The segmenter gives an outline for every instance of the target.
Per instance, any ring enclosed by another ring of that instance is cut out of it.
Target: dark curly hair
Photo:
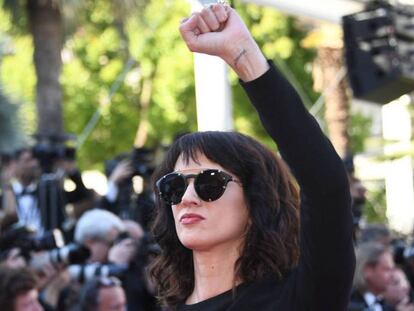
[[[297,265],[299,254],[299,200],[298,187],[284,162],[270,150],[255,140],[245,135],[234,132],[223,132],[209,131],[189,134],[182,136],[172,144],[163,162],[153,176],[154,186],[156,192],[155,181],[164,175],[173,171],[178,157],[182,154],[184,161],[197,160],[197,154],[203,154],[210,160],[218,164],[239,178],[243,186],[243,190],[251,222],[240,256],[235,265],[235,277],[243,282],[248,282],[261,279],[271,274],[281,278],[287,272]],[[173,210],[157,197],[155,217],[152,229],[155,238],[163,251],[154,261],[151,268],[151,274],[158,287],[159,298],[164,305],[171,307],[183,302],[192,292],[194,284],[194,277],[192,251],[181,244],[176,233],[172,211]]]

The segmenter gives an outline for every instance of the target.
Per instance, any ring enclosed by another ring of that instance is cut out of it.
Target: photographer
[[[89,250],[79,245],[72,244],[64,245],[64,241],[62,233],[56,229],[51,232],[46,232],[41,236],[34,234],[34,232],[23,226],[15,225],[2,233],[0,237],[0,265],[11,269],[15,269],[25,267],[29,268],[38,277],[38,287],[41,292],[41,300],[44,307],[48,310],[56,305],[57,298],[61,289],[67,285],[69,279],[64,272],[64,268],[71,264],[84,263],[90,254]]]
[[[125,231],[125,227],[120,218],[113,214],[105,210],[99,209],[94,209],[84,213],[76,224],[75,233],[75,241],[80,244],[85,246],[90,249],[91,253],[89,260],[89,262],[105,263],[108,262],[108,255],[109,251],[114,244],[114,243],[121,232]]]
[[[155,150],[144,148],[134,148],[132,152],[121,154],[110,160],[106,161],[105,165],[105,169],[108,180],[108,189],[107,193],[99,203],[99,207],[115,213],[123,219],[133,219],[139,222],[146,232],[149,230],[149,225],[154,206],[154,198],[150,183],[150,179],[155,166]]]
[[[42,222],[42,217],[41,210],[38,203],[37,191],[38,187],[38,182],[41,172],[38,160],[34,156],[32,150],[28,148],[24,148],[15,152],[13,157],[15,163],[14,176],[10,179],[8,184],[4,188],[4,193],[7,197],[5,215],[9,217],[15,216],[21,224],[31,227],[40,234],[45,230],[44,226]]]
[[[79,204],[81,202],[90,198],[90,192],[83,183],[80,173],[76,168],[74,160],[67,150],[62,147],[62,151],[59,152],[51,147],[45,148],[38,145],[33,148],[24,148],[15,152],[14,157],[14,175],[3,188],[3,207],[2,227],[7,226],[10,219],[33,229],[40,235],[47,230],[58,228],[62,229],[66,220],[65,207],[67,203]],[[63,182],[65,178],[71,179],[75,185],[75,190],[68,192],[64,191],[63,186]],[[70,232],[66,235],[70,239]]]
[[[158,248],[150,237],[144,234],[142,227],[136,222],[129,220],[124,220],[126,231],[124,238],[119,240],[111,249],[109,253],[109,261],[116,264],[128,266],[128,270],[121,277],[122,282],[127,298],[128,310],[143,311],[154,311],[158,310],[157,303],[154,292],[153,287],[148,279],[147,270],[148,265],[154,255],[158,252]]]
[[[130,159],[124,159],[116,163],[114,169],[113,167],[111,172],[107,163],[108,187],[107,194],[103,197],[99,204],[99,207],[107,210],[115,214],[119,214],[120,210],[124,210],[129,208],[129,197],[132,190],[129,181],[133,175],[133,168]],[[123,195],[125,191],[124,189],[126,185],[126,194],[128,198],[127,202],[122,202],[120,194],[120,189]],[[128,206],[123,206],[125,204]]]
[[[2,311],[42,311],[43,309],[38,300],[37,280],[33,272],[25,268],[15,269],[9,269],[1,266],[0,271],[0,305]]]
[[[156,302],[153,294],[150,292],[146,277],[145,271],[150,253],[152,248],[148,247],[147,238],[143,239],[144,232],[139,224],[130,220],[121,221],[118,217],[107,211],[99,209],[95,209],[85,213],[80,219],[76,227],[75,234],[76,241],[88,246],[91,250],[92,255],[87,263],[83,264],[69,266],[68,270],[71,279],[71,283],[61,296],[59,306],[60,310],[68,310],[69,306],[76,302],[79,295],[80,285],[97,277],[105,277],[114,276],[121,279],[127,297],[128,309],[133,310],[148,310],[152,311],[156,310]]]
[[[94,190],[87,188],[84,183],[82,178],[81,171],[77,168],[76,162],[74,158],[61,158],[57,163],[58,167],[61,172],[62,178],[66,180],[70,180],[75,188],[68,190],[64,189],[63,193],[64,199],[65,204],[71,204],[73,208],[72,214],[67,216],[72,216],[75,220],[79,219],[84,212],[88,210],[93,208],[96,204],[97,200],[97,195]],[[73,236],[71,236],[71,240],[73,240]]]

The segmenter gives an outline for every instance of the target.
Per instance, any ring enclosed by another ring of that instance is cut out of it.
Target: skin
[[[234,265],[240,254],[240,249],[244,241],[244,236],[249,219],[241,187],[236,183],[230,182],[222,198],[213,202],[204,202],[199,199],[195,192],[191,182],[180,204],[172,207],[178,236],[183,245],[193,250],[195,285],[192,294],[187,298],[186,303],[191,304],[199,302],[231,289],[234,284],[238,284],[243,281],[234,279]],[[205,8],[200,12],[196,12],[182,22],[179,30],[183,39],[190,51],[217,56],[224,60],[236,73],[240,79],[246,82],[254,80],[264,74],[269,68],[268,63],[240,17],[232,8],[222,4],[216,4]],[[181,158],[177,161],[175,170],[194,173],[203,168],[222,168],[200,154],[196,162],[184,163]],[[190,225],[183,225],[180,219],[185,212],[201,214],[203,220]]]
[[[104,287],[99,290],[99,295],[98,300],[99,304],[98,311],[126,311],[126,297],[123,289],[117,285],[113,287]]]
[[[17,311],[43,311],[42,307],[38,301],[38,292],[35,288],[17,296],[15,300],[15,306],[14,310]]]
[[[21,256],[21,252],[19,248],[13,248],[9,253],[4,263],[3,264],[7,266],[9,268],[14,269],[21,268],[26,266],[26,261],[22,255]]]
[[[389,252],[385,252],[387,253],[382,254],[379,259],[377,264],[372,266],[370,265],[366,266],[363,270],[364,275],[368,286],[369,291],[375,295],[379,295],[385,292],[390,283],[391,283],[395,266],[392,256]]]
[[[91,255],[89,259],[89,262],[98,262],[103,263],[107,261],[109,252],[113,242],[116,238],[120,232],[117,229],[113,228],[108,233],[105,240],[97,239],[86,239],[84,243],[90,250],[91,251]]]
[[[133,240],[138,241],[143,237],[145,233],[141,225],[138,223],[134,221],[130,220],[123,220],[124,226],[125,224],[125,229]]]
[[[400,269],[395,269],[392,275],[391,281],[383,295],[384,297],[390,304],[395,306],[401,303],[405,304],[408,302],[409,298],[410,285],[404,272]]]
[[[186,247],[193,250],[193,254],[195,270],[195,289],[193,294],[187,302],[197,302],[204,297],[223,292],[231,288],[234,280],[233,270],[235,262],[240,254],[240,249],[244,241],[249,222],[249,216],[241,184],[234,182],[229,182],[224,193],[218,200],[210,202],[201,201],[194,189],[194,180],[191,179],[180,203],[172,206],[173,213],[177,234],[182,244]],[[180,156],[175,167],[175,171],[185,174],[195,174],[206,168],[227,171],[219,165],[209,160],[200,153],[195,161],[191,160],[186,164]]]
[[[268,70],[269,66],[264,56],[249,32],[246,26],[236,11],[225,5],[217,4],[204,9],[200,12],[194,14],[183,22],[180,27],[180,32],[182,37],[190,51],[212,55],[220,57],[228,64],[229,64],[239,77],[246,82],[256,79]]]
[[[32,151],[24,151],[19,157],[16,161],[16,165],[15,172],[16,176],[23,185],[26,186],[35,181],[35,179],[39,176],[40,172],[39,163],[37,159],[33,157]]]
[[[123,221],[125,228],[128,233],[130,237],[119,242],[112,247],[109,252],[108,259],[110,262],[118,264],[129,264],[133,259],[136,253],[137,249],[137,243],[144,235],[144,231],[140,225],[136,222],[131,220],[125,220]]]

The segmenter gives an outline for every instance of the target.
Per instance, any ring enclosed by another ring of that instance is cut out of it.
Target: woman
[[[156,189],[159,195],[154,226],[154,234],[162,249],[161,255],[154,264],[152,274],[156,280],[161,300],[172,310],[274,310],[346,310],[354,266],[350,197],[346,174],[341,161],[313,118],[305,110],[297,93],[277,71],[271,62],[267,62],[239,16],[234,10],[224,5],[218,4],[204,9],[183,22],[179,30],[190,51],[219,56],[231,66],[241,79],[241,83],[256,108],[267,131],[279,146],[279,150],[295,176],[300,189],[300,206],[295,182],[282,162],[258,142],[241,134],[220,132],[206,132],[184,135],[173,144],[159,170],[155,173]]]

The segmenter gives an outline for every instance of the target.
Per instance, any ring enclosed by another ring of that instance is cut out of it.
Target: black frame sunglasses
[[[227,185],[230,181],[240,183],[240,182],[227,173],[217,169],[207,169],[195,174],[190,174],[186,175],[176,172],[170,173],[162,177],[155,183],[160,197],[167,205],[175,205],[181,202],[183,196],[188,186],[188,179],[194,178],[194,187],[197,194],[201,200],[209,202],[217,200],[223,195],[226,189]]]

